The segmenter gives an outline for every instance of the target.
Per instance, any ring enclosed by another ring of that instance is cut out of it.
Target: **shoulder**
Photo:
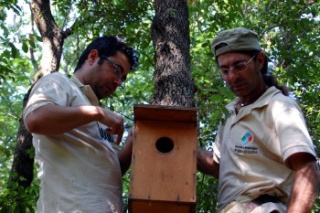
[[[293,97],[286,96],[280,93],[278,94],[277,94],[270,99],[269,105],[272,109],[277,111],[288,110],[294,110],[292,109],[299,110],[300,112],[300,107],[296,101]]]
[[[274,88],[273,87],[270,93],[269,92],[268,109],[274,114],[276,114],[284,111],[293,110],[301,112],[301,110],[296,100],[292,97],[283,95],[278,89]]]
[[[298,119],[302,122],[304,120],[304,116],[302,111],[295,99],[292,97],[283,95],[281,91],[273,87],[274,88],[269,88],[268,93],[265,97],[264,102],[264,114],[267,125],[268,123],[271,127],[272,126],[278,121],[287,121],[287,123],[293,123],[292,119]]]
[[[69,82],[69,78],[64,74],[57,72],[53,72],[55,73],[51,73],[42,77],[40,80],[41,81],[55,81],[62,82],[66,83],[64,82]]]
[[[47,88],[50,87],[65,88],[69,86],[70,84],[70,79],[64,74],[58,72],[54,72],[46,75],[40,78],[36,83],[34,87],[36,88],[39,87],[43,87]]]

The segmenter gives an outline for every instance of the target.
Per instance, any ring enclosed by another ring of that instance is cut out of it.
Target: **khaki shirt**
[[[33,144],[35,148],[36,158],[39,165],[39,171],[38,175],[41,181],[40,190],[40,194],[37,205],[37,212],[55,213],[59,212],[63,212],[67,213],[72,212],[93,212],[97,213],[122,212],[122,178],[119,161],[117,155],[111,144],[102,138],[99,131],[99,126],[103,128],[103,125],[96,122],[92,122],[62,134],[49,136],[47,135],[33,134]],[[61,73],[53,73],[41,78],[34,87],[31,92],[29,100],[24,112],[24,118],[32,111],[42,106],[49,104],[54,104],[62,106],[67,106],[98,105],[99,103],[91,88],[83,85],[73,76],[71,80]]]
[[[271,87],[256,101],[252,104],[242,107],[236,115],[234,107],[238,100],[235,100],[227,106],[230,114],[224,125],[220,125],[214,146],[214,160],[220,164],[219,188],[218,197],[218,208],[220,210],[233,201],[237,200],[239,196],[247,196],[255,198],[263,194],[279,197],[285,204],[290,194],[292,183],[293,171],[288,168],[284,165],[284,161],[294,153],[303,152],[309,153],[315,156],[315,151],[305,123],[303,115],[299,107],[295,101],[289,97],[285,96],[275,87]]]

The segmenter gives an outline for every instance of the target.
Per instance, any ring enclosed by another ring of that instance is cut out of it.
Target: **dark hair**
[[[263,66],[261,70],[259,71],[261,71],[264,83],[269,87],[274,86],[282,92],[285,96],[289,96],[289,88],[283,85],[279,85],[278,81],[277,81],[276,77],[271,74],[271,71],[268,66],[269,59],[265,54],[265,61]],[[256,55],[262,51],[260,50],[248,50],[244,51],[234,51],[243,54],[250,55],[248,56],[252,57],[255,55]],[[222,43],[218,45],[217,45],[215,49],[216,50],[227,45],[228,44]],[[255,56],[254,61],[256,61],[257,57],[256,58]],[[216,56],[216,60],[217,62],[217,58]]]
[[[131,47],[128,46],[122,39],[117,36],[104,36],[96,39],[91,42],[83,52],[80,57],[78,61],[77,65],[74,71],[75,72],[83,65],[88,56],[89,52],[95,49],[98,51],[99,55],[103,55],[107,57],[109,56],[113,56],[114,55],[119,51],[126,55],[130,64],[131,64],[131,70],[135,68],[138,64],[138,57],[135,49]],[[97,62],[101,64],[101,61]]]

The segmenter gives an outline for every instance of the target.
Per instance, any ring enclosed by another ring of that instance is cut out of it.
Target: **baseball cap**
[[[243,27],[240,27],[236,28],[222,31],[213,39],[212,44],[212,51],[216,58],[220,55],[229,52],[243,51],[250,50],[258,50],[258,51],[262,50],[260,45],[259,42],[257,33],[253,31]],[[217,49],[217,46],[221,46],[220,45],[222,46]]]

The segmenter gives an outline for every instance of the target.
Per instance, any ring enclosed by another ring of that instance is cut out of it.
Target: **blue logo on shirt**
[[[241,138],[242,144],[243,146],[247,146],[251,143],[253,142],[253,138],[252,134],[248,131],[249,132],[246,132],[244,136]]]

